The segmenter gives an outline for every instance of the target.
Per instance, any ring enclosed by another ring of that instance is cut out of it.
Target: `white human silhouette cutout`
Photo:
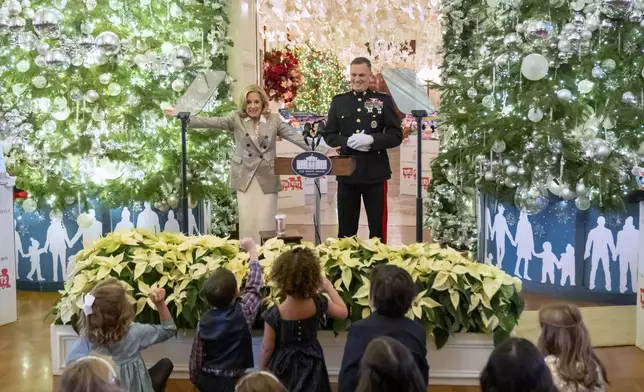
[[[121,220],[115,227],[114,232],[125,231],[129,231],[133,229],[134,229],[134,225],[131,221],[131,214],[128,208],[124,207],[121,214]]]
[[[175,215],[173,210],[169,210],[168,213],[168,219],[165,225],[164,230],[166,232],[170,232],[177,233],[181,232],[179,223],[177,219],[175,219]]]
[[[44,247],[45,250],[51,252],[52,256],[53,270],[53,281],[58,282],[58,265],[60,262],[63,280],[66,281],[68,276],[66,272],[67,268],[67,246],[72,247],[67,231],[60,217],[52,211],[50,214],[51,223],[47,231],[47,238]]]
[[[557,267],[561,269],[561,278],[560,285],[564,287],[569,278],[571,286],[575,286],[575,251],[574,247],[569,243],[566,248],[566,252],[562,253]]]
[[[528,274],[529,268],[529,263],[534,253],[534,239],[532,226],[528,218],[528,215],[521,210],[514,241],[517,247],[517,260],[514,273],[516,276],[521,277],[520,270],[521,260],[524,260],[523,278],[527,280],[531,280]]]
[[[609,254],[609,249],[614,259],[616,256],[616,249],[613,240],[612,232],[605,226],[605,217],[599,216],[597,220],[598,226],[590,231],[587,238],[585,249],[584,259],[591,257],[591,248],[592,250],[590,281],[589,289],[593,290],[596,285],[596,274],[599,262],[602,261],[602,265],[605,277],[605,287],[607,291],[611,291],[610,261]]]
[[[632,217],[627,217],[622,230],[617,233],[616,250],[614,256],[615,262],[619,257],[620,277],[620,292],[623,293],[627,291],[627,273],[630,269],[631,289],[634,293],[637,284],[638,268],[638,254],[639,230],[635,229]]]
[[[492,238],[492,234],[493,228],[491,215],[490,211],[489,206],[486,206],[485,211],[486,209],[486,215],[485,236],[488,240]]]
[[[515,241],[513,240],[505,217],[503,214],[505,210],[503,206],[500,203],[498,206],[498,212],[495,217],[492,229],[492,241],[496,238],[497,256],[497,266],[502,269],[502,264],[505,253],[506,237],[508,238],[513,245],[516,245]]]
[[[70,248],[74,246],[81,236],[83,237],[83,248],[86,249],[92,247],[94,243],[102,237],[102,223],[96,219],[95,209],[90,209],[88,213],[89,217],[92,219],[92,223],[89,227],[85,228],[79,227],[77,233],[71,240]]]
[[[541,283],[546,283],[547,280],[548,283],[555,284],[555,266],[559,266],[559,262],[556,255],[552,252],[552,248],[551,243],[547,241],[543,243],[543,252],[539,253],[534,253],[534,256],[542,259],[542,278]]]
[[[28,250],[29,252],[24,256],[30,258],[31,264],[31,269],[27,276],[27,279],[33,281],[33,276],[35,272],[39,282],[44,280],[41,273],[40,256],[47,251],[45,248],[39,249],[39,242],[35,239],[31,237],[31,245]]]
[[[198,228],[196,221],[196,219],[192,210],[190,210],[189,219],[189,235],[193,235],[193,233],[196,233],[196,235],[201,235]]]
[[[15,219],[14,221],[14,234],[15,250],[16,278],[17,280],[20,276],[19,275],[19,256],[26,257],[24,251],[23,252],[23,247],[19,233],[17,231],[17,223]]]
[[[161,229],[158,215],[151,208],[151,202],[144,202],[144,210],[138,215],[136,227],[139,229],[145,229],[153,232],[154,233],[160,233]]]
[[[493,264],[493,257],[492,253],[489,253],[487,257],[485,259],[485,263],[491,265]]]

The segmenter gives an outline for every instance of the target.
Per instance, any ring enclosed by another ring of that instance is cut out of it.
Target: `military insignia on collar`
[[[371,128],[375,129],[376,128],[378,124],[377,125],[377,120],[376,122],[375,120],[371,122]]]

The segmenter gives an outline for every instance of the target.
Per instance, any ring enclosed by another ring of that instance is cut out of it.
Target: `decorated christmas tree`
[[[331,101],[334,96],[347,90],[348,84],[344,75],[344,69],[341,65],[336,55],[329,51],[318,51],[307,44],[306,46],[298,47],[295,52],[300,64],[301,70],[304,77],[304,84],[300,88],[294,102],[294,106],[296,111],[320,115],[327,115]]]
[[[227,48],[232,42],[227,35],[228,21],[225,10],[229,0],[126,1],[122,0],[47,0],[38,2],[6,0],[0,9],[0,139],[8,156],[8,170],[18,178],[18,186],[29,191],[30,197],[21,205],[25,212],[33,211],[46,203],[58,209],[97,197],[101,203],[116,207],[142,201],[153,201],[161,211],[176,208],[179,202],[180,168],[180,125],[178,120],[165,118],[160,110],[176,102],[198,73],[206,69],[226,70]],[[221,133],[195,134],[189,137],[189,188],[191,205],[205,198],[215,203],[214,209],[224,210],[234,216],[234,200],[225,180],[231,147],[231,136]],[[210,114],[224,114],[232,109],[229,97],[230,80],[225,81],[204,111]]]
[[[472,248],[476,239],[474,204],[476,189],[501,201],[510,202],[527,214],[538,214],[546,208],[550,197],[572,203],[580,210],[624,208],[626,195],[637,186],[633,171],[644,153],[644,42],[642,32],[644,3],[638,0],[488,0],[483,2],[470,0],[449,0],[444,2],[444,64],[441,103],[441,137],[442,151],[433,164],[433,181],[426,207],[426,223],[433,231],[435,240],[454,246]]]

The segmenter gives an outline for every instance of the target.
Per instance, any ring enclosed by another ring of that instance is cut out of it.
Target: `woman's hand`
[[[170,108],[163,109],[163,113],[164,115],[173,117],[177,115],[175,111],[175,106],[171,106]]]
[[[328,157],[336,157],[340,155],[340,153],[339,152],[341,147],[333,147],[335,148],[330,148],[326,153],[325,155]]]

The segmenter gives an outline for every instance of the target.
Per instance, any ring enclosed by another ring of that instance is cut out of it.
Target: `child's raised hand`
[[[321,285],[322,291],[327,292],[329,287],[333,287],[332,284],[324,273],[322,273],[321,276]]]
[[[164,288],[154,288],[150,294],[150,298],[155,305],[164,302],[165,300],[166,293]]]
[[[240,241],[240,247],[244,250],[249,253],[251,260],[257,260],[258,258],[257,247],[253,239],[248,237],[246,238],[242,238]]]
[[[252,249],[256,249],[256,245],[253,239],[249,237],[245,238],[240,239],[240,247],[244,250],[248,252],[252,250]]]

